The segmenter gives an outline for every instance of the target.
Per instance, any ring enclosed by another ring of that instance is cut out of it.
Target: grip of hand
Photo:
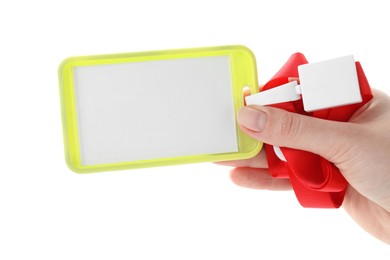
[[[284,147],[280,148],[286,160],[280,160],[275,153],[275,149],[270,145],[265,146],[270,173],[274,178],[289,178],[298,200],[303,207],[326,208],[337,208],[341,206],[343,201],[346,188],[348,183],[335,165],[318,155],[310,152]],[[280,103],[271,105],[271,106],[284,109],[288,111],[322,119],[347,122],[355,112],[373,98],[370,87],[360,63],[356,61],[356,67],[361,95],[363,99],[361,103],[320,110],[309,113],[304,110],[304,106],[302,100]],[[304,55],[300,53],[294,53],[284,65],[267,84],[265,84],[262,90],[268,90],[279,86],[289,82],[289,78],[298,78],[298,66],[304,64],[308,63]]]

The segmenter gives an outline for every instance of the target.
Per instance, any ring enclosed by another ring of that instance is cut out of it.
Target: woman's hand
[[[241,109],[238,114],[238,122],[242,130],[248,135],[265,143],[282,147],[288,147],[312,152],[323,157],[336,165],[349,183],[343,206],[353,219],[371,234],[383,241],[390,244],[390,97],[379,91],[374,91],[374,98],[367,104],[355,113],[349,122],[337,122],[319,119],[288,112],[277,108],[254,106],[248,106]],[[231,171],[231,179],[238,185],[249,188],[279,190],[292,189],[288,179],[277,179],[270,176],[265,153],[263,149],[256,157],[247,160],[223,162],[222,164],[237,167]]]

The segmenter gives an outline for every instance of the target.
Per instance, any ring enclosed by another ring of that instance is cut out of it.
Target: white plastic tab
[[[278,87],[249,96],[245,98],[247,105],[267,105],[286,102],[299,100],[301,93],[305,111],[309,112],[324,109],[363,102],[362,101],[354,57],[351,55],[343,57],[315,63],[306,64],[298,66],[300,85],[295,81],[282,85]]]
[[[357,75],[355,62],[352,55],[325,61],[306,64],[298,66],[298,69],[303,102],[305,111],[309,112],[324,109],[363,102],[362,101]]]
[[[296,81],[293,81],[288,83],[269,90],[252,95],[246,97],[245,100],[247,105],[267,105],[285,102],[291,101],[295,101],[300,99],[299,91],[297,94],[297,87],[298,85]]]
[[[287,162],[287,161],[284,155],[279,146],[273,146],[273,149],[276,156],[282,161]]]

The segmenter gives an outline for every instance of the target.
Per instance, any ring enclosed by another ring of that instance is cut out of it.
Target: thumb
[[[263,142],[273,145],[308,151],[319,155],[331,161],[343,154],[347,151],[354,142],[352,139],[357,137],[352,133],[355,129],[351,123],[338,122],[315,118],[289,112],[278,108],[258,106],[246,106],[239,111],[237,120],[242,130],[254,138]]]

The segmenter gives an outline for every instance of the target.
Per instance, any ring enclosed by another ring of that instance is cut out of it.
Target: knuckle
[[[289,139],[294,139],[299,133],[301,129],[301,121],[300,117],[290,113],[285,113],[281,119],[280,122],[280,135],[282,138]]]

